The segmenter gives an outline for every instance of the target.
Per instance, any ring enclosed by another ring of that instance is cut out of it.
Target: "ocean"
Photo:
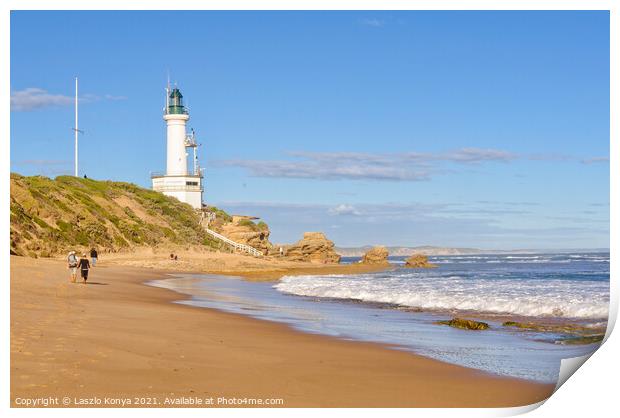
[[[169,279],[154,281],[149,284],[171,289],[190,297],[178,302],[195,306],[213,308],[286,324],[301,331],[328,335],[346,339],[383,343],[394,349],[405,350],[443,361],[501,375],[551,383],[557,381],[561,359],[585,355],[598,348],[598,344],[567,344],[567,335],[554,329],[544,331],[503,326],[504,321],[532,322],[559,326],[568,324],[603,333],[607,321],[609,302],[609,253],[572,253],[568,254],[521,254],[442,256],[429,257],[430,261],[438,265],[436,269],[404,269],[404,257],[389,258],[394,268],[382,272],[351,275],[285,276],[278,282],[252,282],[233,277],[209,275],[176,275]],[[435,323],[455,316],[482,320],[491,326],[487,331],[472,331],[457,329]],[[343,258],[344,263],[358,262],[359,258]]]

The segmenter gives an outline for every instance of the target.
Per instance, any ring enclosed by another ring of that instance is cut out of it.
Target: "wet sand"
[[[146,281],[168,277],[164,271],[118,264],[104,259],[91,273],[88,285],[69,283],[67,269],[62,261],[24,258],[11,256],[11,405],[16,407],[16,400],[26,398],[69,397],[73,406],[74,399],[105,398],[144,398],[160,403],[141,406],[182,406],[163,404],[166,398],[213,398],[218,407],[217,398],[282,399],[284,407],[494,407],[527,405],[547,398],[553,390],[553,385],[495,376],[369,343],[345,341],[330,337],[298,332],[284,325],[213,310],[171,303],[184,297],[174,292],[144,285]],[[308,274],[317,270],[311,266],[288,269],[279,267],[259,279],[285,274]]]

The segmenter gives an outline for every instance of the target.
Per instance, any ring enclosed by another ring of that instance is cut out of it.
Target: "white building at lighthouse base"
[[[153,190],[160,192],[168,196],[174,197],[181,201],[189,204],[196,209],[201,209],[202,205],[202,200],[203,188],[202,181],[203,179],[201,175],[167,175],[154,173],[151,177]]]

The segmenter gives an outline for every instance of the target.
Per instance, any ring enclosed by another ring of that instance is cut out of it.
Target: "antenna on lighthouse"
[[[165,103],[165,107],[164,112],[166,115],[168,112],[169,105],[170,85],[170,74],[168,70],[167,75],[166,95]]]
[[[74,139],[75,143],[75,156],[74,154],[75,161],[74,174],[77,178],[78,174],[78,133],[85,133],[78,129],[78,77],[75,77],[75,127],[73,128],[75,137]]]

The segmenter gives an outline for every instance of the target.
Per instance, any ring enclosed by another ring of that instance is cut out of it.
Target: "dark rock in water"
[[[408,258],[405,262],[405,267],[410,268],[435,268],[438,266],[429,262],[427,256],[420,254],[415,254]]]
[[[565,338],[557,341],[558,344],[573,345],[584,345],[596,343],[602,341],[604,337],[604,334],[599,334],[597,335],[571,337]]]
[[[589,336],[598,334],[597,330],[583,325],[566,323],[564,324],[549,324],[529,322],[525,323],[512,321],[507,321],[502,324],[505,327],[513,327],[529,331],[542,332],[564,333],[574,335]]]
[[[486,323],[477,321],[458,318],[454,318],[450,320],[438,321],[437,324],[446,325],[456,328],[468,330],[485,330],[489,328],[489,325]]]

